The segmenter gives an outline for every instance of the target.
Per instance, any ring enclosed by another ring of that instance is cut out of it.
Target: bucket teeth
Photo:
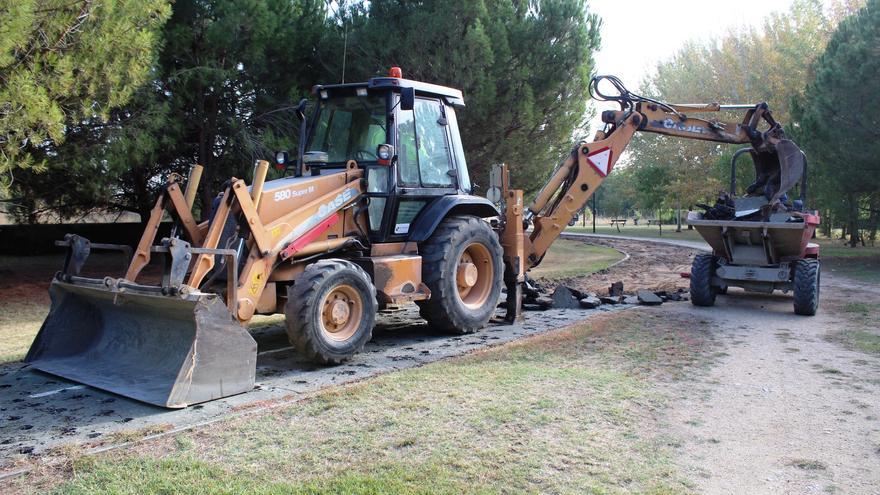
[[[169,408],[178,408],[248,391],[254,387],[257,347],[256,343],[243,326],[234,320],[218,295],[206,295],[190,300],[179,297],[116,291],[108,287],[79,285],[55,280],[50,287],[51,309],[25,359],[33,368],[147,403]]]

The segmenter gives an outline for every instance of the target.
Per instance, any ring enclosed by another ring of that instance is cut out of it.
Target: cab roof
[[[361,88],[366,88],[369,90],[387,90],[398,91],[404,87],[412,87],[415,91],[416,95],[421,96],[441,97],[445,100],[447,104],[458,107],[464,107],[464,102],[461,90],[442,86],[408,79],[385,76],[387,77],[377,77],[371,78],[368,82],[322,85],[316,85],[313,89],[314,94],[320,95],[320,92],[325,90],[332,93],[338,91],[347,92]]]

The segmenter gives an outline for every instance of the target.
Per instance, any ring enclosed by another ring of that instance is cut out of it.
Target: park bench
[[[610,225],[614,226],[617,228],[618,234],[620,231],[620,225],[626,225],[627,221],[627,219],[610,219]]]

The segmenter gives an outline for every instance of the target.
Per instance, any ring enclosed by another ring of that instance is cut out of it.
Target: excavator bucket
[[[792,140],[782,139],[776,146],[780,169],[780,184],[778,192],[772,199],[776,199],[780,197],[800,182],[805,170],[806,164],[806,159],[804,153]]]
[[[257,345],[244,327],[233,318],[220,297],[215,294],[178,295],[171,296],[139,289],[146,287],[112,279],[98,280],[77,278],[73,283],[55,279],[50,288],[52,303],[50,311],[25,359],[32,367],[45,372],[148,403],[168,408],[178,408],[248,391],[254,387]]]

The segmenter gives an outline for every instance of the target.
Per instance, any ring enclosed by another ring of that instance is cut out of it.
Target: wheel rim
[[[494,277],[494,268],[489,250],[483,245],[479,243],[472,243],[465,248],[456,267],[456,282],[459,298],[466,307],[473,309],[479,308],[485,303],[492,291],[492,285]]]
[[[354,287],[347,285],[340,285],[333,288],[322,300],[320,306],[321,311],[320,320],[322,333],[329,339],[335,341],[344,341],[350,338],[356,332],[363,318],[364,304],[359,292]]]

